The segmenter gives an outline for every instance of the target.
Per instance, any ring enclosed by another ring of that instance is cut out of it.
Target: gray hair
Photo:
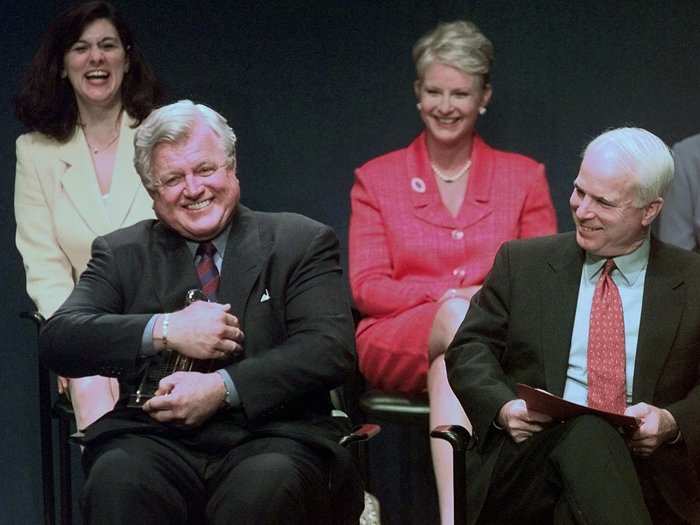
[[[156,190],[157,182],[153,179],[152,168],[152,156],[154,148],[161,143],[178,143],[189,137],[197,123],[201,122],[208,126],[220,139],[227,158],[231,165],[235,167],[236,141],[236,135],[223,116],[212,109],[202,104],[195,104],[189,100],[181,100],[172,104],[164,106],[153,111],[141,124],[136,132],[134,140],[135,151],[134,160],[135,168],[146,188],[150,191]]]
[[[479,29],[474,23],[462,20],[441,24],[421,37],[413,47],[412,55],[415,64],[418,81],[422,82],[426,69],[435,62],[456,68],[468,74],[482,75],[484,86],[490,83],[490,71],[494,57],[494,48],[491,42]]]
[[[662,196],[672,181],[674,170],[674,161],[669,148],[661,139],[649,131],[639,128],[626,127],[608,130],[591,141],[583,152],[584,157],[589,150],[603,147],[612,148],[625,173],[633,177],[637,186],[637,197],[634,206],[643,207]]]

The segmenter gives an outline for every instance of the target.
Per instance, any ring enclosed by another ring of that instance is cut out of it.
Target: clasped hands
[[[637,418],[640,422],[639,428],[632,434],[626,437],[627,445],[633,454],[645,457],[651,455],[659,446],[674,439],[678,434],[678,427],[672,415],[668,410],[659,408],[645,403],[640,403],[627,407],[625,415]],[[523,442],[531,437],[535,433],[541,431],[554,421],[551,417],[539,412],[528,410],[526,403],[523,399],[515,399],[504,404],[499,411],[496,423],[517,443]]]
[[[225,360],[242,352],[244,336],[238,319],[230,313],[230,305],[198,301],[181,310],[170,314],[167,333],[167,347],[185,356],[200,360],[207,359]],[[209,373],[191,372],[176,372],[164,378],[160,381],[156,396],[143,405],[143,409],[157,421],[192,426],[198,426],[208,419],[222,406],[226,393],[222,377],[216,372]],[[163,316],[159,316],[155,324],[153,334],[157,350],[163,350]]]

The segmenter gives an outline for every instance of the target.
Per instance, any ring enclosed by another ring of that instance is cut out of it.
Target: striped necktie
[[[199,244],[196,255],[201,257],[196,267],[197,274],[204,293],[210,301],[216,301],[216,296],[218,289],[220,278],[219,272],[214,261],[214,256],[217,250],[214,244],[210,241]]]

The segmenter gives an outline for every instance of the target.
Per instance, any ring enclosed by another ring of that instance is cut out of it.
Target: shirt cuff
[[[237,390],[233,381],[229,373],[224,369],[220,369],[215,371],[221,376],[225,386],[226,394],[224,401],[228,407],[233,408],[239,408],[241,404],[239,396]]]
[[[153,342],[153,331],[155,324],[157,318],[159,314],[156,314],[151,317],[144,329],[142,337],[141,346],[139,350],[139,357],[145,358],[155,356],[158,352],[155,348]]]

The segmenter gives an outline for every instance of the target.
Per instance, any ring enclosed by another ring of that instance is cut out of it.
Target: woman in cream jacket
[[[63,303],[89,261],[91,244],[95,237],[153,216],[152,204],[133,167],[135,126],[149,113],[161,93],[157,81],[135,47],[129,30],[111,4],[99,1],[77,5],[58,17],[49,29],[29,68],[17,100],[17,117],[31,130],[17,139],[16,150],[17,160],[15,190],[16,242],[23,259],[27,280],[27,291],[41,314],[48,317]],[[59,377],[59,391],[68,390],[74,409],[78,428],[83,429],[113,407],[119,395],[117,380],[96,376],[69,380]]]

